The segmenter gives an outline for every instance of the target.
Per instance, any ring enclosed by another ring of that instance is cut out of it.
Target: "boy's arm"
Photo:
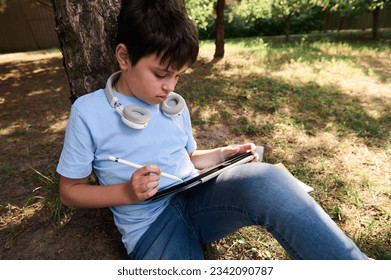
[[[249,143],[237,146],[233,146],[221,147],[213,149],[207,150],[197,150],[189,154],[190,158],[194,165],[197,169],[201,169],[206,168],[219,163],[237,154],[243,153],[249,150],[251,150],[257,161],[256,147],[253,143]]]
[[[61,201],[67,206],[85,208],[98,208],[129,204],[142,201],[154,195],[157,191],[160,169],[153,165],[147,165],[135,171],[130,179],[127,183],[112,185],[108,186],[92,185],[88,183],[88,178],[74,179],[61,176],[60,179],[59,189]]]

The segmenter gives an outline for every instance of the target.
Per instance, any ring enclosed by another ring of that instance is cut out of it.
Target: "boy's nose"
[[[174,91],[176,84],[177,81],[175,79],[171,79],[167,81],[163,84],[163,89],[168,92],[170,92]]]

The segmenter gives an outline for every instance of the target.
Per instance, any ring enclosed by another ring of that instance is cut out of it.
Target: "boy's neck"
[[[135,96],[130,89],[125,81],[123,81],[122,75],[122,73],[118,79],[117,79],[113,85],[113,87],[117,92],[127,96],[131,96],[133,97]]]

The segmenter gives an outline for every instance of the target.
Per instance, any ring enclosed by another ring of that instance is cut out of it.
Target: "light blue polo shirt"
[[[93,169],[102,187],[114,184],[128,182],[135,169],[109,160],[109,156],[115,156],[142,165],[155,164],[164,172],[183,178],[187,177],[192,174],[195,168],[187,154],[196,150],[196,143],[193,137],[189,111],[186,105],[181,116],[172,118],[166,117],[161,111],[159,105],[149,105],[138,99],[115,92],[121,104],[138,106],[147,109],[151,114],[151,118],[146,128],[140,130],[130,128],[123,124],[119,115],[110,105],[106,98],[104,88],[95,92],[79,97],[72,107],[65,135],[63,148],[57,168],[57,172],[63,176],[75,179],[88,177]],[[122,240],[129,254],[132,250],[142,235],[165,208],[169,201],[170,197],[152,202],[144,202],[127,205],[111,207],[115,223],[122,235]],[[159,189],[163,189],[175,182],[171,180],[161,176],[159,183]]]

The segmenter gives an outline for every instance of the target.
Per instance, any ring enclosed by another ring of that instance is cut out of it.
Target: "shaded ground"
[[[108,209],[80,210],[68,209],[60,224],[56,225],[60,205],[56,193],[57,177],[54,172],[62,145],[62,141],[70,104],[66,76],[62,66],[62,59],[59,52],[30,54],[9,54],[0,56],[0,160],[1,167],[0,183],[0,259],[116,259],[127,258],[119,234],[113,225],[111,214]]]

